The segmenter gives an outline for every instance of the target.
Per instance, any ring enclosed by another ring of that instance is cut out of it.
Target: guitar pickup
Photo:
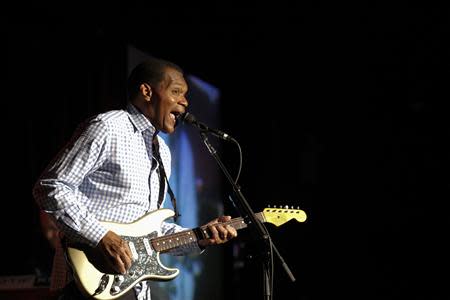
[[[138,254],[135,247],[134,243],[130,241],[129,243],[129,247],[132,253],[133,259],[136,260],[139,258]]]
[[[143,243],[145,248],[148,255],[151,256],[152,254],[152,250],[148,239],[147,238],[143,238]]]

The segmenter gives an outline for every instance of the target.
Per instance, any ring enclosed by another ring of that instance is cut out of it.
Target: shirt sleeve
[[[33,189],[33,196],[40,207],[48,213],[54,216],[61,230],[70,241],[86,243],[95,247],[107,232],[107,229],[100,224],[93,214],[89,212],[83,202],[87,200],[85,196],[79,192],[79,187],[88,175],[102,165],[106,159],[108,150],[108,129],[106,124],[102,120],[93,118],[82,125],[69,142],[48,166],[36,183]]]

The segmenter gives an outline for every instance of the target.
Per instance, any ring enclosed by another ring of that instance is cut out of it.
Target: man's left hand
[[[201,240],[198,242],[199,246],[204,248],[208,246],[213,245],[222,244],[237,236],[237,232],[236,229],[229,225],[221,224],[230,220],[231,220],[231,216],[222,216],[215,219],[206,224],[211,234],[211,238]]]

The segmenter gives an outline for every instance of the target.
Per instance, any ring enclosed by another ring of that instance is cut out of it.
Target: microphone
[[[232,137],[225,133],[217,129],[211,128],[207,126],[207,125],[203,123],[198,121],[191,113],[186,112],[180,115],[179,114],[179,118],[183,123],[187,123],[192,125],[198,128],[203,131],[208,132],[224,140],[231,141],[236,141]]]

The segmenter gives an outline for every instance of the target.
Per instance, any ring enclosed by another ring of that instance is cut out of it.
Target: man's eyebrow
[[[172,85],[172,87],[180,87],[186,90],[187,92],[188,88],[188,87],[181,83],[173,82]]]

